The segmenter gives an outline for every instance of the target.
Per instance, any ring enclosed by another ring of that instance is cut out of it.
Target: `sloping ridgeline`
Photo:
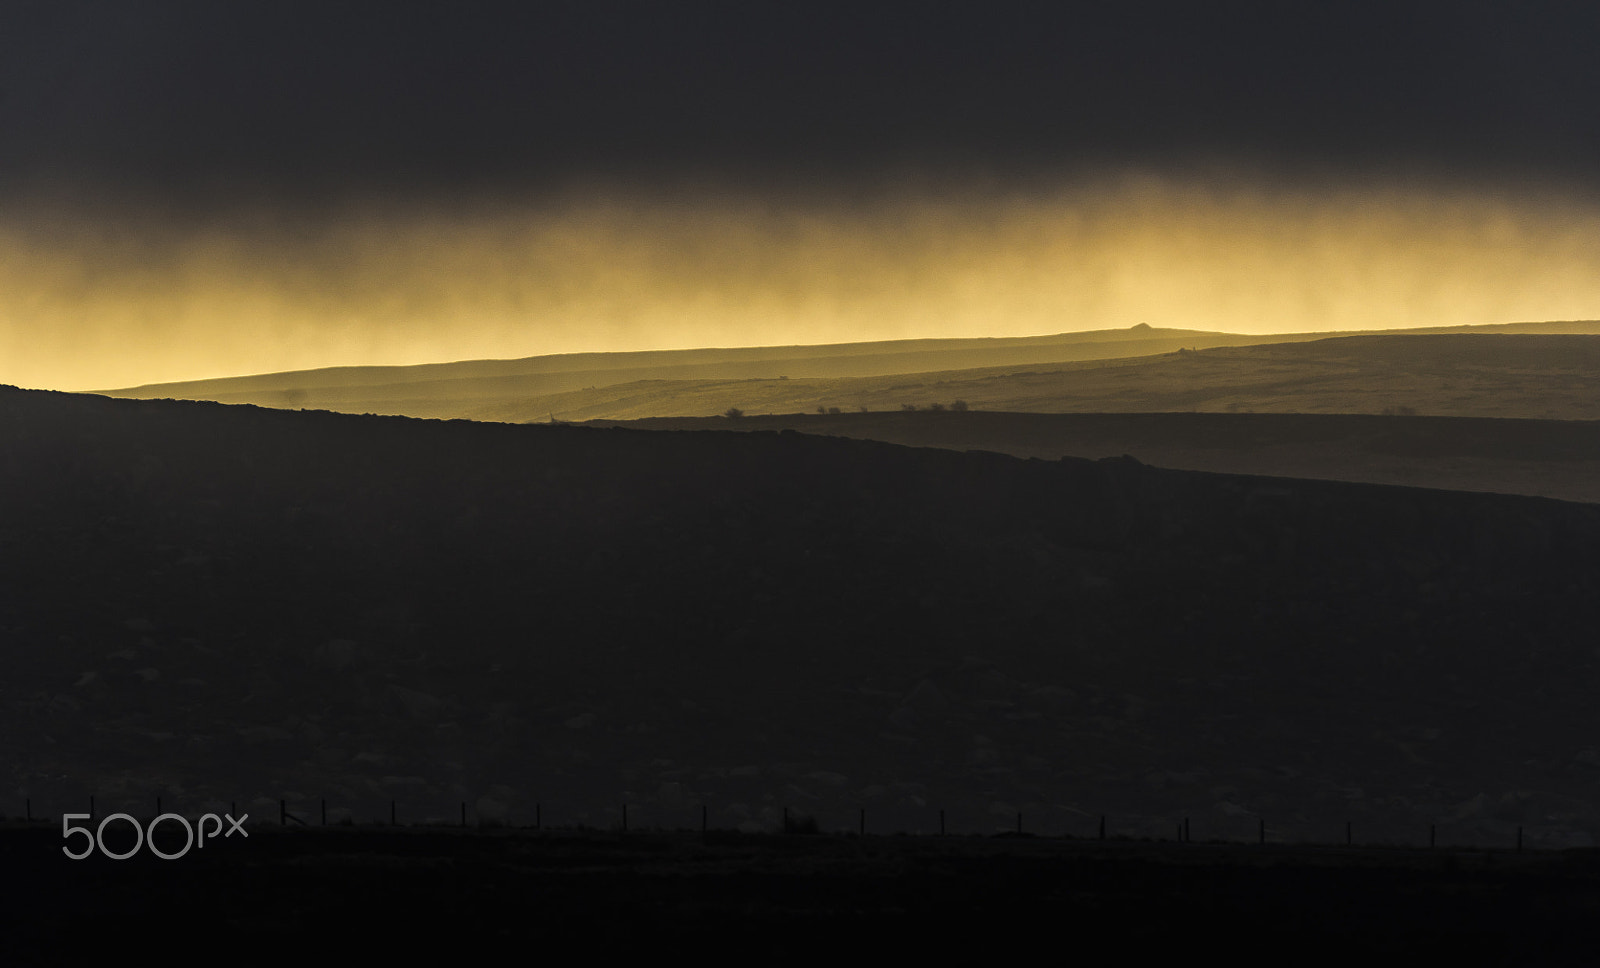
[[[1353,818],[1368,837],[1412,838],[1436,820],[1461,840],[1508,841],[1516,824],[1551,842],[1575,843],[1600,832],[1596,625],[1600,605],[1600,508],[1541,499],[1167,471],[1126,460],[1049,462],[784,433],[661,432],[447,422],[0,390],[1,796],[69,810],[89,791],[105,804],[320,798],[375,818],[396,798],[411,812],[453,816],[459,800],[511,820],[605,823],[626,800],[640,822],[696,824],[704,802],[715,825],[769,825],[784,805],[851,828],[861,805],[886,829],[931,830],[942,807],[958,829],[1009,827],[1020,810],[1035,831],[1088,833],[1101,812],[1119,833],[1168,834],[1172,817],[1196,817],[1196,836],[1253,837],[1260,817],[1277,833],[1332,839]]]

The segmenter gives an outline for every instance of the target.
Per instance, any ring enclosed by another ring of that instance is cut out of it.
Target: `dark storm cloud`
[[[1591,57],[1600,11],[1594,4],[1369,4],[1198,3],[1036,4],[613,3],[425,4],[91,2],[8,3],[0,17],[0,177],[13,186],[48,177],[185,195],[199,191],[340,192],[357,186],[432,189],[534,184],[575,176],[710,171],[807,178],[904,169],[1022,171],[1078,164],[1178,164],[1213,159],[1335,171],[1395,163],[1459,171],[1581,176],[1600,154],[1600,60]]]

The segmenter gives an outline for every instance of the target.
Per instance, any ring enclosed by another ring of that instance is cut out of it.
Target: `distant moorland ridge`
[[[751,413],[809,413],[818,408],[889,410],[962,400],[976,408],[1034,412],[1237,411],[1376,413],[1399,407],[1423,414],[1600,419],[1600,404],[1581,387],[1591,379],[1600,323],[1579,321],[1448,328],[1378,333],[1246,335],[1149,328],[1000,339],[914,340],[833,345],[581,354],[398,367],[347,367],[108,390],[106,395],[150,399],[200,399],[285,408],[513,422],[715,415],[732,408]]]

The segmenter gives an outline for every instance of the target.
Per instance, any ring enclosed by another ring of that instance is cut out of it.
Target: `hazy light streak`
[[[813,343],[918,337],[1037,335],[1135,324],[1251,333],[1320,331],[1600,317],[1600,206],[1589,200],[1441,187],[1425,191],[1351,184],[1313,192],[1127,174],[1035,192],[949,191],[904,194],[870,201],[782,201],[709,192],[694,198],[594,192],[455,208],[399,201],[293,218],[262,207],[206,221],[17,204],[0,214],[0,382],[68,390],[349,364],[398,364],[585,351]]]

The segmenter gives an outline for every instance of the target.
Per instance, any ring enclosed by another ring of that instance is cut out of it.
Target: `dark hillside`
[[[787,433],[654,432],[424,421],[8,390],[0,393],[0,606],[3,795],[57,811],[93,792],[106,804],[296,801],[385,815],[391,798],[420,815],[454,816],[458,804],[524,821],[538,801],[548,822],[610,823],[627,801],[639,823],[689,823],[706,802],[715,824],[771,826],[785,805],[847,827],[864,805],[876,823],[927,831],[946,807],[954,825],[991,830],[1023,811],[1036,829],[1068,830],[1110,812],[1115,829],[1163,834],[1174,816],[1195,816],[1203,835],[1252,836],[1261,817],[1280,835],[1326,836],[1352,816],[1368,834],[1414,839],[1431,819],[1456,837],[1582,843],[1600,828],[1596,626],[1600,613],[1600,508],[1541,499],[1162,471],[1130,461],[1043,461]]]

